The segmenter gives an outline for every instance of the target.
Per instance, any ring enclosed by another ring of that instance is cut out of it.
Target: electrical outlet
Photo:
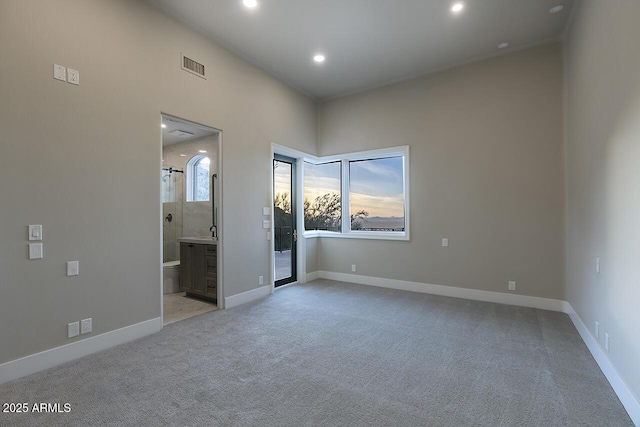
[[[79,322],[75,321],[77,322],[69,323],[68,326],[68,338],[71,338],[79,335]]]
[[[262,275],[258,277],[258,283],[259,285],[263,285],[264,283],[264,278]]]
[[[67,82],[71,84],[78,85],[79,85],[79,71],[69,68],[67,68]]]
[[[447,238],[442,238],[442,247],[448,247],[449,245],[449,239]]]
[[[352,264],[351,269],[352,272],[356,272],[356,265],[354,264]]]
[[[605,349],[608,353],[610,350],[610,337],[608,333],[605,333]]]
[[[598,321],[596,321],[595,324],[595,337],[598,338],[599,338],[599,327],[600,325]]]
[[[92,318],[87,318],[89,319],[83,319],[81,322],[81,328],[80,333],[83,334],[90,333],[92,330]]]
[[[511,291],[515,291],[516,289],[516,282],[514,281],[509,281],[508,284],[508,289]]]

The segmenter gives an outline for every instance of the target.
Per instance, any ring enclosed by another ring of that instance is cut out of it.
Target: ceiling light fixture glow
[[[248,8],[253,8],[257,7],[258,3],[257,0],[243,0],[243,4]]]
[[[162,123],[161,126],[161,128],[166,128],[167,127],[166,124]]]
[[[204,150],[199,150],[199,153],[205,153],[208,151]]]
[[[550,15],[551,14],[554,14],[559,12],[563,10],[564,9],[564,5],[557,5],[553,7],[549,10]]]
[[[499,50],[500,49],[504,49],[510,46],[511,45],[507,42],[504,42],[502,43],[497,46]]]
[[[460,2],[459,2],[452,5],[451,10],[454,13],[460,13],[464,8],[464,3]]]
[[[325,60],[326,59],[324,55],[320,54],[318,54],[314,56],[313,59],[316,63],[323,63]]]

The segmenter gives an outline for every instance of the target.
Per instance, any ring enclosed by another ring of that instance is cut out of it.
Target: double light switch
[[[43,259],[43,243],[29,243],[29,259]],[[29,241],[42,241],[42,225],[28,225],[28,237]]]

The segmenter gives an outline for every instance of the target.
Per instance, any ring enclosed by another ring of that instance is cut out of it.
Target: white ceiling
[[[162,124],[166,126],[162,128],[162,146],[164,147],[180,143],[191,141],[210,135],[218,133],[220,131],[167,115],[163,115],[162,120]],[[171,133],[173,130],[179,130],[188,132],[194,134],[191,136],[177,136]]]
[[[148,0],[154,5],[293,87],[319,99],[329,98],[374,87],[557,38],[562,34],[574,0],[464,0],[465,9],[455,16],[450,10],[453,0],[260,0],[257,9],[247,9],[240,0]],[[326,56],[326,63],[319,65],[313,62],[312,56],[320,52]],[[562,3],[566,6],[559,14],[549,14],[549,8]],[[510,43],[510,48],[499,51],[496,46],[504,41]]]

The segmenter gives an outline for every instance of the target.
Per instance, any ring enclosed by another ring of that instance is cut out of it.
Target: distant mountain
[[[360,220],[363,224],[363,228],[368,229],[400,229],[404,228],[405,224],[404,217],[381,217],[378,216],[374,217],[367,217]]]

